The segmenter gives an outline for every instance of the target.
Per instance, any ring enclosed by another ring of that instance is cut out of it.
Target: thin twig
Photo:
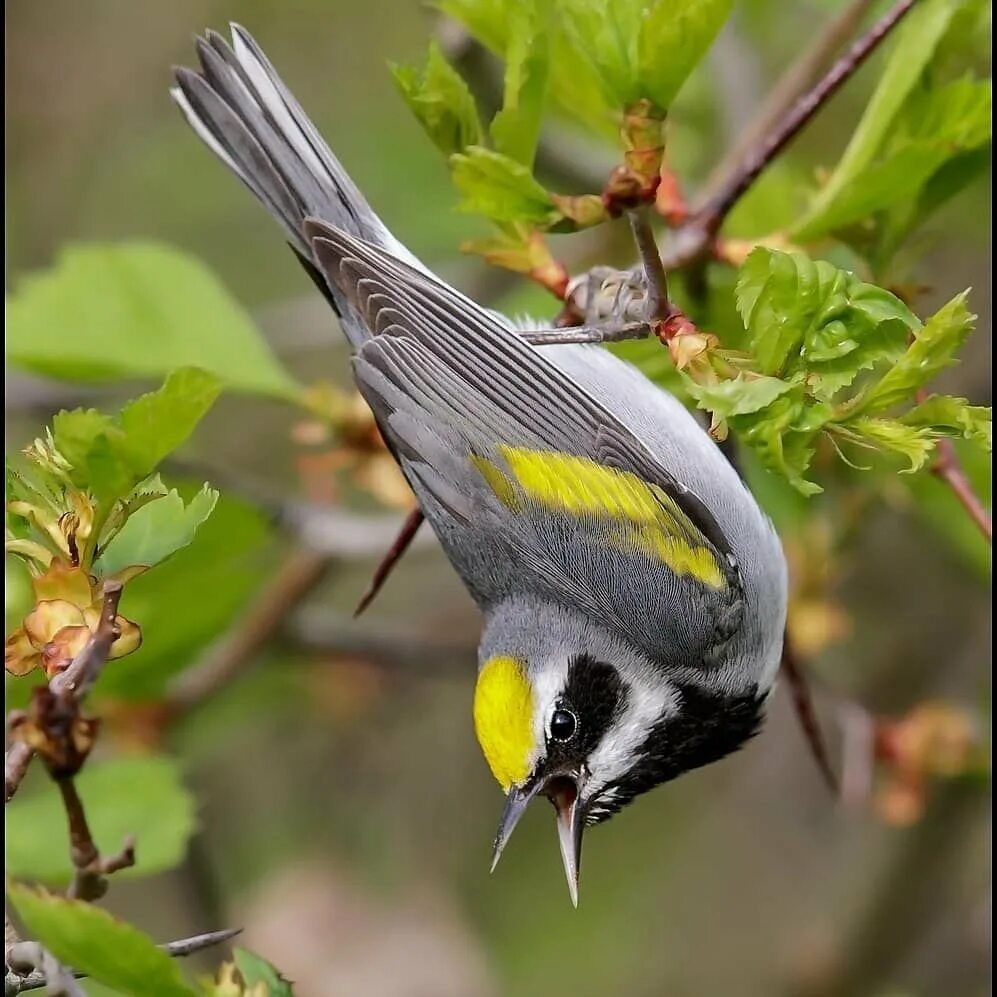
[[[524,330],[519,333],[520,337],[532,345],[539,346],[578,344],[609,343],[647,338],[653,332],[647,322],[635,322],[613,327],[572,326],[560,328],[529,330]]]
[[[172,957],[182,958],[212,946],[226,942],[241,933],[241,927],[210,932],[167,943],[159,947]],[[24,977],[8,972],[5,981],[5,995],[12,995],[42,988],[49,985],[45,975],[37,972]],[[86,974],[74,971],[73,976],[78,979],[85,978]]]
[[[119,636],[115,623],[123,587],[120,582],[106,581],[103,586],[103,601],[101,615],[97,628],[85,646],[64,671],[56,675],[49,683],[50,690],[57,695],[71,694],[78,702],[88,692],[105,664],[114,640]]]
[[[798,99],[780,124],[743,158],[719,186],[717,192],[690,221],[708,242],[714,237],[732,208],[752,185],[764,169],[796,136],[835,93],[858,69],[914,5],[915,0],[901,0],[878,21],[840,57],[818,83]]]
[[[184,671],[169,689],[166,698],[167,709],[171,715],[184,712],[230,682],[279,629],[288,615],[322,580],[333,561],[326,553],[302,547],[290,554],[249,610],[242,615],[239,624],[211,649],[200,663]]]
[[[361,615],[369,606],[380,591],[396,564],[410,546],[424,520],[424,514],[417,508],[410,512],[394,540],[378,565],[367,588],[363,594],[354,612],[354,617]]]
[[[810,46],[785,71],[777,81],[748,125],[744,128],[706,181],[701,197],[701,204],[710,201],[728,181],[754,147],[782,123],[799,98],[813,86],[857,28],[875,0],[854,0],[830,19]]]
[[[960,463],[952,441],[948,439],[939,439],[937,443],[937,458],[931,469],[933,473],[943,481],[966,510],[987,541],[992,544],[992,519],[979,498],[975,493]]]
[[[106,859],[102,858],[93,837],[82,801],[72,778],[57,780],[67,817],[70,842],[70,855],[74,868],[74,878],[67,892],[67,897],[88,901],[100,899],[107,891],[107,875],[135,865],[135,841],[129,837],[120,852]]]
[[[55,696],[77,702],[87,693],[103,667],[117,634],[115,621],[123,587],[119,582],[107,581],[104,585],[104,597],[101,616],[97,629],[67,668],[49,682],[49,689]],[[25,743],[18,741],[9,748],[5,755],[5,805],[12,799],[24,779],[35,751]]]
[[[628,212],[628,218],[643,266],[647,286],[646,307],[648,320],[667,320],[673,313],[674,309],[669,298],[666,274],[655,237],[648,221],[646,209],[638,208]]]
[[[838,780],[830,761],[829,755],[815,711],[808,681],[797,659],[787,631],[784,638],[781,667],[791,694],[794,708],[813,756],[829,789],[837,796],[839,789]]]

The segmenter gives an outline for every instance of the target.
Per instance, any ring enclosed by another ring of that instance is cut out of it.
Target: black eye
[[[574,714],[567,710],[557,709],[552,715],[550,723],[550,735],[553,740],[561,742],[569,741],[574,736],[577,726],[577,720]]]

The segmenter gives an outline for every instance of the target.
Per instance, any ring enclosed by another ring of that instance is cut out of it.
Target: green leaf
[[[140,877],[159,873],[181,864],[188,840],[195,829],[195,801],[182,784],[177,765],[164,756],[123,756],[89,763],[77,777],[77,787],[87,809],[87,814],[96,843],[104,854],[116,852],[129,835],[136,836],[136,866],[116,872],[115,877]],[[19,795],[16,807],[10,807],[6,815],[6,857],[9,874],[39,880],[57,886],[70,882],[73,870],[68,855],[64,809],[58,789],[49,779],[40,783],[37,790]]]
[[[555,223],[561,216],[547,191],[535,180],[527,167],[506,156],[479,146],[472,146],[463,153],[452,156],[450,160],[454,182],[462,196],[461,210],[482,215],[499,223],[532,223],[544,226]]]
[[[132,491],[138,483],[146,479],[162,460],[185,441],[214,402],[220,387],[218,380],[207,372],[192,368],[173,371],[158,391],[147,394],[126,405],[117,419],[94,410],[61,411],[52,418],[52,437],[54,446],[70,465],[69,477],[77,487],[90,490],[101,502],[110,503]]]
[[[399,90],[413,113],[436,146],[447,156],[471,146],[481,144],[483,132],[474,98],[462,77],[444,58],[436,42],[431,44],[425,69],[421,74],[413,66],[393,65],[391,70]]]
[[[550,0],[531,0],[512,8],[509,14],[509,39],[505,55],[506,61],[503,106],[491,122],[490,132],[497,151],[531,168],[539,137],[548,81],[550,38]]]
[[[23,277],[7,300],[7,357],[12,364],[35,372],[68,380],[91,381],[140,376],[159,376],[179,366],[196,366],[214,373],[229,389],[295,399],[301,389],[274,357],[249,317],[208,270],[197,260],[175,249],[151,243],[124,243],[113,245],[80,245],[64,250],[53,269]]]
[[[848,421],[846,428],[856,435],[861,441],[880,449],[886,449],[904,456],[909,462],[906,474],[922,468],[934,448],[934,444],[928,431],[924,429],[908,426],[896,420],[882,419],[866,417],[859,417]]]
[[[267,997],[293,997],[293,991],[290,982],[283,977],[271,963],[259,956],[240,947],[234,947],[233,952],[234,962],[246,985],[251,987],[262,982],[266,988]]]
[[[918,83],[961,4],[958,0],[923,0],[906,17],[896,33],[890,56],[877,87],[855,132],[833,174],[818,194],[808,214],[795,231],[796,238],[805,240],[821,229],[821,219],[845,187],[861,175],[879,151],[889,130],[908,97]]]
[[[112,575],[127,567],[136,566],[152,567],[192,542],[197,530],[212,512],[219,493],[205,484],[197,495],[186,506],[176,489],[166,495],[145,504],[131,515],[94,564],[94,571],[103,576]]]
[[[990,407],[970,405],[966,399],[947,396],[932,395],[899,418],[904,425],[928,429],[940,436],[961,436],[976,443],[988,452],[992,451],[992,411]]]
[[[152,473],[161,461],[186,441],[201,420],[211,408],[221,389],[221,384],[214,375],[198,368],[182,368],[169,373],[162,387],[131,402],[122,409],[119,420],[125,436],[125,446],[131,468],[143,478]]]
[[[894,136],[880,161],[870,164],[851,180],[841,185],[835,196],[817,217],[813,217],[795,233],[797,238],[812,239],[828,232],[839,230],[876,213],[901,206],[908,231],[919,218],[910,208],[917,208],[922,189],[948,163],[989,143],[991,131],[991,83],[962,79],[908,101]],[[938,204],[937,191],[925,207],[930,209]]]
[[[853,381],[859,371],[901,356],[910,330],[917,328],[920,322],[896,296],[824,261],[814,261],[800,253],[786,253],[759,247],[752,252],[741,269],[735,292],[739,312],[749,335],[749,347],[762,372],[771,375],[807,375],[811,390],[818,398],[828,398]]]
[[[509,5],[506,0],[437,0],[436,4],[441,11],[465,25],[473,36],[493,52],[501,55],[505,51],[509,25]]]
[[[134,927],[113,917],[106,911],[89,903],[63,898],[10,882],[7,893],[31,937],[37,940],[61,962],[130,997],[193,997],[194,991],[184,980],[176,963],[144,934]]]
[[[688,76],[702,60],[728,17],[734,0],[657,0],[649,9],[642,23],[639,38],[639,63],[641,80],[647,96],[661,109],[668,111]]]
[[[699,407],[715,414],[718,418],[727,419],[733,416],[744,415],[757,412],[765,408],[782,395],[794,390],[794,385],[774,377],[748,377],[741,373],[737,378],[708,385],[700,385],[690,379],[686,380],[686,390],[698,402]]]
[[[949,301],[919,329],[914,330],[913,342],[879,381],[865,393],[853,409],[855,413],[867,413],[885,410],[911,398],[915,392],[953,362],[954,355],[971,333],[975,319],[966,306],[968,290]]]
[[[688,75],[699,64],[732,8],[731,0],[623,0],[608,4],[601,0],[562,0],[560,6],[562,23],[574,50],[576,61],[590,67],[599,81],[606,105],[619,111],[645,97],[661,111],[667,111]]]

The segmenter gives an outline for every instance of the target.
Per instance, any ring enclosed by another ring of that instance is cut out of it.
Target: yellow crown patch
[[[526,778],[529,773],[530,756],[533,748],[532,718],[533,714],[533,693],[521,663],[510,657],[496,657],[487,661],[479,673],[475,693],[473,714],[477,738],[493,775],[505,791]]]

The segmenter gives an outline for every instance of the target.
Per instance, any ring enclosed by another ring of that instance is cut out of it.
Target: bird
[[[274,217],[297,258],[335,311],[349,347],[354,379],[429,524],[483,617],[472,712],[477,741],[506,801],[492,849],[492,870],[527,806],[539,796],[552,801],[570,900],[577,907],[582,835],[661,783],[730,755],[760,731],[779,667],[787,602],[786,561],[777,533],[740,475],[697,419],[680,401],[601,345],[536,346],[523,334],[543,324],[507,317],[482,306],[436,276],[386,228],[248,31],[233,23],[229,40],[211,30],[194,40],[200,68],[174,67],[171,95],[196,134]]]

